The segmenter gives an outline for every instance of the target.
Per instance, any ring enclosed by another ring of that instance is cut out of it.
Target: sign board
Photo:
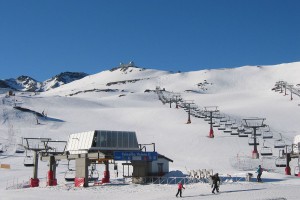
[[[153,161],[157,160],[158,156],[157,152],[151,152],[133,151],[115,151],[114,154],[114,160],[134,161]]]

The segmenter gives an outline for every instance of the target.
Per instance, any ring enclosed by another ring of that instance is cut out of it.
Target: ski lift
[[[227,126],[225,123],[225,130],[222,132],[227,133],[232,133],[231,126]]]
[[[220,123],[219,122],[215,122],[217,123],[213,124],[213,127],[220,127]]]
[[[23,146],[19,144],[16,149],[15,153],[24,153],[25,152],[25,148]]]
[[[96,169],[96,164],[92,164],[92,166],[90,170],[89,171],[89,178],[88,176],[89,181],[97,181],[99,178],[99,174],[97,170]]]
[[[249,138],[248,143],[250,146],[257,145],[259,145],[259,140],[260,139],[256,138],[256,142],[254,142],[254,138],[253,135]]]
[[[273,155],[272,150],[270,147],[265,146],[265,141],[264,139],[263,146],[261,149],[261,153],[259,153],[263,156],[272,156]]]
[[[75,175],[76,171],[72,169],[68,169],[65,173],[65,177],[64,175],[65,181],[70,182],[75,180]]]
[[[238,125],[235,123],[233,123],[231,127],[231,129],[238,129]]]
[[[222,123],[222,125],[221,123],[219,128],[218,126],[218,130],[225,130],[226,129],[225,124]]]
[[[256,136],[262,136],[262,132],[259,128],[257,131],[256,129]]]
[[[229,120],[225,122],[225,125],[232,125],[232,122]]]
[[[199,117],[201,118],[205,118],[206,116],[202,113],[200,113]]]
[[[23,163],[25,167],[33,167],[34,165],[34,161],[33,156],[28,156],[26,155],[24,159]]]
[[[252,134],[252,132],[253,132],[251,128],[245,128],[245,132],[243,133],[248,134]]]
[[[210,117],[206,116],[204,119],[204,121],[210,121]]]
[[[70,165],[70,160],[68,160],[68,169],[65,173],[64,177],[65,179],[65,181],[70,182],[75,180],[75,177],[76,173],[75,175],[76,171],[73,169],[71,169],[69,163]]]
[[[245,131],[243,127],[239,127],[238,130],[238,136],[241,137],[248,137],[248,134],[245,134]]]
[[[273,133],[269,130],[265,131],[263,133],[263,139],[269,139],[273,138]]]
[[[231,133],[231,135],[239,135],[238,130],[237,129],[233,129]]]
[[[274,141],[274,148],[285,148],[285,143],[282,139],[282,137],[281,133],[279,133],[280,135],[280,139]]]
[[[295,176],[299,176],[300,170],[299,171],[299,166],[296,166],[294,169],[294,174]]]
[[[3,153],[4,152],[4,148],[3,144],[0,143],[0,153]]]
[[[280,157],[276,158],[275,163],[276,167],[286,167],[287,165],[286,157],[284,153],[284,150],[279,150],[279,156]]]
[[[218,113],[214,114],[213,113],[213,118],[217,119],[221,119],[222,118],[220,114]]]
[[[226,117],[224,117],[220,119],[220,122],[227,122],[227,121]]]

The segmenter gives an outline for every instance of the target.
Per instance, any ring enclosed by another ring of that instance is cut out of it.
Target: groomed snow
[[[264,117],[274,133],[274,139],[269,139],[265,144],[273,147],[275,140],[280,138],[280,132],[287,144],[291,144],[295,135],[300,135],[300,126],[299,97],[295,95],[293,101],[289,101],[289,97],[271,90],[277,81],[283,80],[293,84],[299,84],[300,63],[291,63],[272,66],[247,66],[233,69],[207,70],[183,73],[172,73],[156,70],[141,70],[137,68],[127,70],[105,71],[39,94],[29,93],[16,93],[15,97],[6,98],[4,90],[0,96],[1,100],[0,139],[2,143],[11,144],[21,137],[50,137],[54,140],[67,140],[69,134],[97,129],[108,130],[121,130],[136,131],[139,143],[156,143],[156,151],[175,161],[169,165],[171,171],[186,174],[188,170],[205,169],[211,169],[215,172],[219,172],[222,176],[243,177],[249,172],[255,174],[255,168],[259,163],[270,172],[264,172],[262,178],[265,183],[248,182],[242,181],[224,183],[221,187],[221,194],[212,196],[210,186],[206,183],[187,184],[183,196],[190,199],[258,199],[299,199],[299,190],[300,181],[298,177],[284,175],[284,168],[276,168],[274,163],[278,153],[278,149],[273,149],[274,156],[269,159],[248,160],[254,147],[248,146],[248,138],[239,138],[215,129],[215,139],[208,138],[209,126],[204,120],[192,117],[192,123],[187,125],[187,113],[182,109],[175,109],[173,104],[171,110],[168,104],[163,105],[155,92],[145,92],[145,90],[154,90],[158,86],[170,92],[178,93],[186,100],[193,100],[199,107],[210,106],[219,106],[221,113],[225,114],[238,121],[247,117]],[[177,190],[176,185],[141,185],[117,182],[113,174],[111,174],[113,184],[84,188],[74,188],[73,184],[64,182],[64,176],[67,166],[65,161],[60,162],[57,169],[58,186],[46,188],[47,162],[40,162],[39,169],[40,187],[36,188],[10,189],[5,189],[14,184],[29,180],[32,175],[32,168],[25,168],[23,164],[24,154],[19,155],[7,152],[0,156],[0,164],[10,164],[11,169],[0,169],[0,180],[1,200],[22,199],[79,199],[174,199]],[[36,125],[36,119],[31,113],[22,113],[12,108],[13,103],[40,112],[45,112],[51,120],[40,120],[40,125]],[[237,158],[247,160],[247,165],[251,168],[241,172],[237,167]],[[293,173],[298,161],[294,158],[290,165]],[[203,90],[196,85],[207,81],[206,90]],[[98,166],[98,170],[102,176],[103,166]],[[120,166],[118,175],[123,174]],[[105,92],[108,88],[113,90]],[[259,152],[262,144],[258,147]],[[12,131],[15,136],[11,136]]]

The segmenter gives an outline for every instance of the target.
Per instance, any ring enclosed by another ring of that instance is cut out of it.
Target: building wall
[[[151,164],[151,166],[152,167],[148,168],[152,170],[148,172],[151,174],[154,175],[156,174],[157,176],[159,171],[158,167],[158,163],[162,163],[163,165],[163,173],[168,173],[169,171],[169,161],[163,158],[158,158],[158,160],[156,161],[151,162],[150,166]]]

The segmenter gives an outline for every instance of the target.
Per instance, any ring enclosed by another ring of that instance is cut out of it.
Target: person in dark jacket
[[[259,165],[257,171],[256,171],[258,175],[257,176],[257,182],[262,182],[261,177],[263,171],[263,167],[262,169],[261,165]]]
[[[180,197],[182,197],[182,189],[186,189],[185,188],[181,182],[179,182],[178,185],[178,190],[176,196],[177,198],[179,193]]]
[[[212,193],[216,194],[215,193],[214,191],[216,190],[218,193],[219,191],[220,178],[219,177],[217,172],[216,174],[212,176],[212,186],[213,188]]]

